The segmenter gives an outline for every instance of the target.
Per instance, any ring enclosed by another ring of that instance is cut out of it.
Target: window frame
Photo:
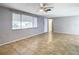
[[[38,26],[38,21],[36,16],[27,15],[27,14],[15,12],[12,12],[12,30],[17,30],[24,29],[37,28]],[[24,28],[22,26],[22,15],[28,16],[33,18],[30,20],[33,20],[32,23],[33,26],[32,27]],[[19,14],[20,16],[20,27],[18,28],[13,28],[13,14]],[[36,18],[36,23],[33,21],[35,21],[34,18],[35,20]],[[34,22],[35,24],[37,25],[35,26],[34,26]]]

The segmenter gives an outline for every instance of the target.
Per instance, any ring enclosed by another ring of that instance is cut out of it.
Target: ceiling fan
[[[52,10],[50,9],[55,7],[49,7],[47,3],[40,3],[40,11],[42,11],[47,12]]]

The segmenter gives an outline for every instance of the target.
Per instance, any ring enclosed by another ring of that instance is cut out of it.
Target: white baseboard
[[[1,46],[12,43],[18,41],[29,38],[37,35],[45,33],[45,32],[37,34],[36,34],[26,37],[25,37],[18,39],[14,40],[1,44],[0,45]]]
[[[58,32],[54,31],[54,33],[60,33],[64,34],[75,35],[79,35],[79,34],[72,33],[64,32]]]

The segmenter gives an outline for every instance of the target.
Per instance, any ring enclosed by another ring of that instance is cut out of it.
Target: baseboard
[[[26,37],[25,37],[18,39],[11,41],[1,44],[0,45],[1,46],[12,43],[18,41],[29,38],[37,35],[45,33],[45,32],[37,34],[36,34]]]
[[[54,30],[54,33],[58,33],[70,35],[75,35],[79,36],[79,34],[70,33],[64,32],[55,32]]]

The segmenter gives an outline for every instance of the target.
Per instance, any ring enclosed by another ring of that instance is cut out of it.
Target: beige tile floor
[[[35,36],[32,37],[27,39],[24,39],[20,41],[15,42],[10,44],[4,45],[0,47],[0,55],[75,55],[79,54],[79,36],[77,35],[70,35],[66,34],[54,33],[45,33],[43,34],[42,34]]]

